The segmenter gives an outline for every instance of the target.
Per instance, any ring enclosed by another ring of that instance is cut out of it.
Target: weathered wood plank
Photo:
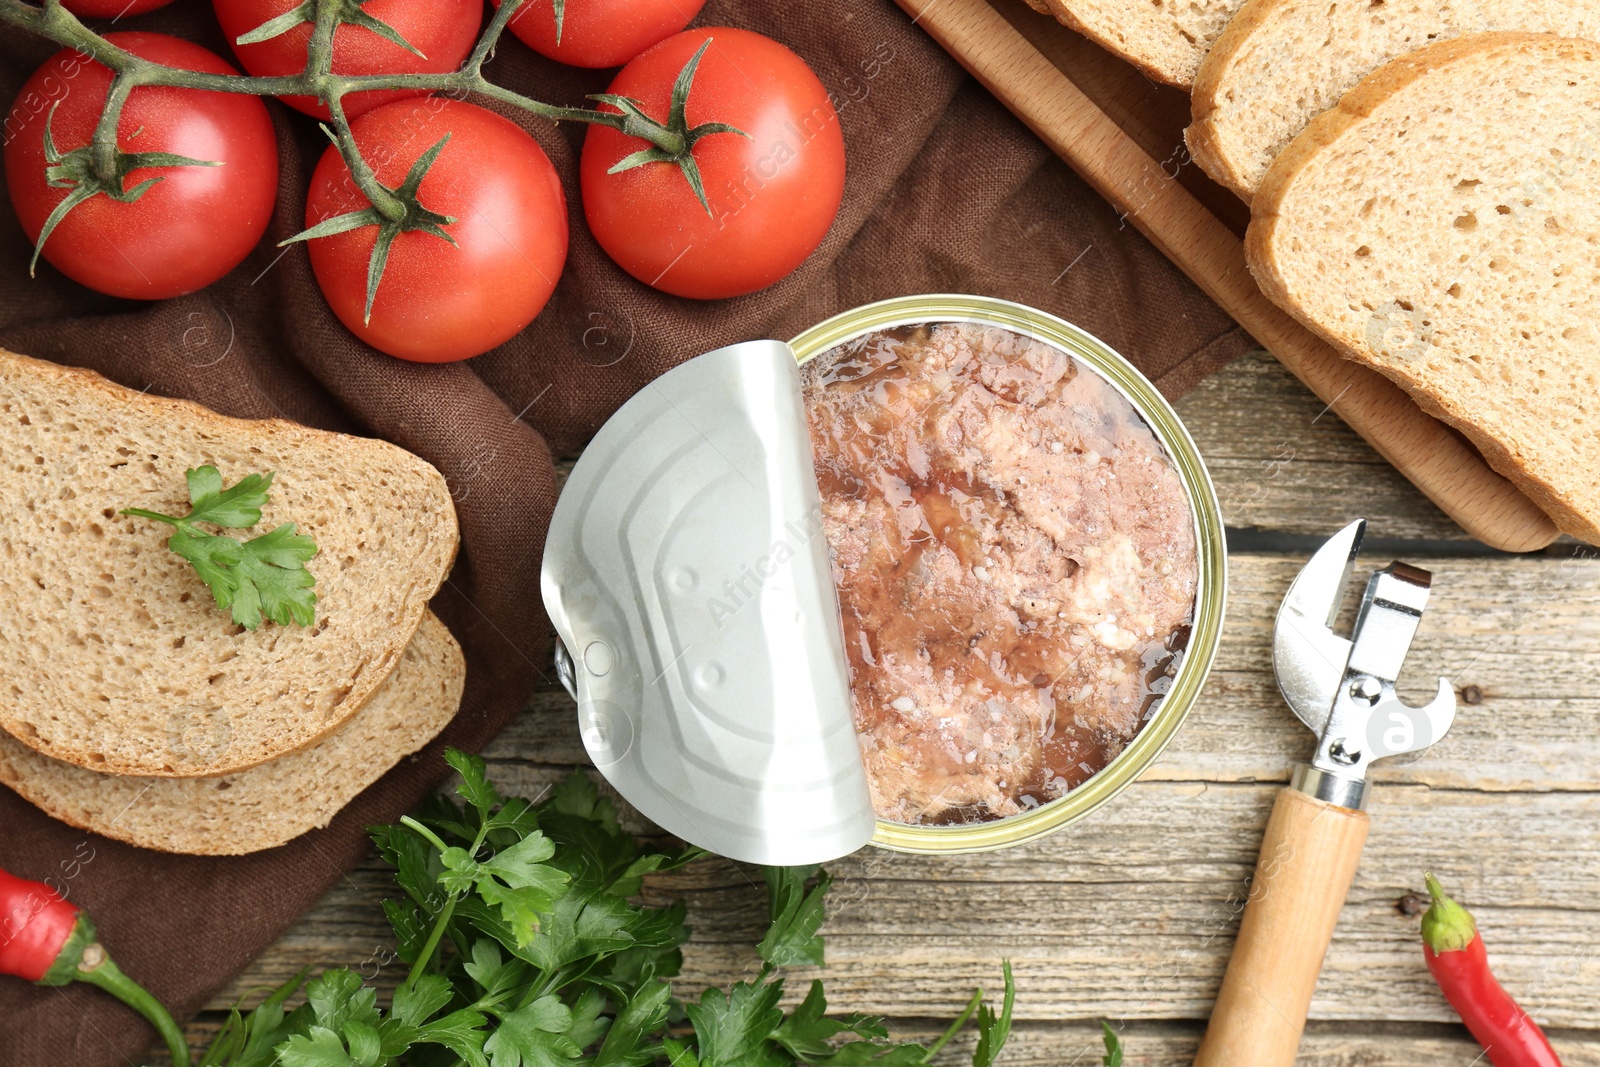
[[[1308,1027],[1298,1063],[1305,1067],[1481,1067],[1480,1049],[1460,1025],[1311,1023]],[[1002,1061],[1005,1067],[1099,1067],[1104,1047],[1098,1023],[1042,1023],[1023,1021],[1016,1025]],[[1124,1042],[1124,1067],[1187,1067],[1191,1064],[1202,1032],[1200,1024],[1111,1020]],[[1590,1034],[1557,1031],[1550,1036],[1566,1067],[1600,1067],[1600,1039]],[[897,1039],[931,1042],[943,1031],[934,1021],[891,1019],[887,1022]],[[956,1067],[969,1063],[974,1039],[970,1031],[954,1039],[935,1062],[938,1067]],[[199,1019],[188,1028],[192,1050],[198,1054],[220,1023],[216,1015]],[[170,1067],[165,1055],[151,1058],[150,1067]]]
[[[1205,381],[1174,404],[1209,466],[1227,524],[1300,533],[1327,533],[1330,505],[1336,513],[1357,512],[1370,516],[1375,536],[1464,540],[1465,534],[1271,356],[1260,351],[1247,355]]]

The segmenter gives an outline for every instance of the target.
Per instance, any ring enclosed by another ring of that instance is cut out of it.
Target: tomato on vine
[[[580,166],[582,200],[589,227],[605,251],[635,278],[671,294],[702,299],[732,297],[765,288],[794,271],[821,242],[837,214],[844,188],[845,154],[839,119],[821,82],[800,57],[777,42],[748,30],[720,28],[690,30],[665,40],[628,63],[601,97],[602,107],[627,115],[625,131],[595,124],[587,131]]]
[[[569,239],[565,198],[555,169],[538,144],[519,126],[477,105],[436,97],[421,101],[399,101],[370,111],[350,124],[355,143],[392,205],[405,205],[390,218],[362,192],[337,146],[329,146],[314,172],[306,208],[306,230],[291,240],[306,241],[317,283],[337,316],[356,336],[390,355],[422,363],[465,359],[502,344],[528,325],[548,301],[564,264]]]
[[[242,261],[261,238],[275,206],[278,175],[277,143],[263,102],[254,96],[151,85],[131,89],[116,126],[116,152],[97,157],[89,145],[113,81],[109,69],[72,50],[62,50],[45,62],[23,87],[7,119],[4,158],[7,185],[18,219],[40,255],[79,283],[114,296],[155,300],[191,292],[217,280]],[[169,36],[142,31],[108,34],[105,40],[141,58],[189,70],[220,74],[237,73],[224,60],[200,46]]]
[[[332,72],[346,75],[444,73],[456,70],[471,51],[482,21],[482,0],[345,0],[333,39]],[[214,0],[215,14],[241,65],[253,76],[279,76],[300,73],[307,65],[307,47],[312,34],[313,5],[299,0]],[[425,91],[393,89],[348,94],[341,102],[349,119],[394,100],[426,95]],[[307,114],[326,119],[330,115],[325,103],[311,96],[286,96],[284,102]]]
[[[565,64],[588,68],[619,67],[654,45],[685,28],[704,5],[705,0],[548,0],[529,0],[512,17],[508,26],[521,41],[542,55]]]

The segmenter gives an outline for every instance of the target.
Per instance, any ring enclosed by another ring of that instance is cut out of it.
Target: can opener
[[[1279,689],[1294,714],[1320,738],[1312,762],[1295,766],[1290,786],[1280,791],[1268,822],[1235,947],[1195,1067],[1289,1067],[1294,1063],[1316,982],[1367,837],[1367,771],[1374,760],[1423,750],[1441,738],[1455,720],[1456,700],[1448,680],[1440,677],[1437,695],[1426,707],[1413,708],[1397,698],[1395,683],[1430,593],[1431,573],[1397,561],[1370,576],[1350,639],[1332,629],[1362,543],[1365,519],[1351,523],[1322,546],[1299,572],[1280,607],[1274,631],[1273,658]]]

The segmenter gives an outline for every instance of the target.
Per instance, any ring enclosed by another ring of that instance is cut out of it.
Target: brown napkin
[[[441,777],[443,744],[477,750],[495,735],[551,670],[547,622],[537,599],[539,554],[555,495],[551,456],[574,454],[607,415],[651,377],[693,355],[736,340],[788,336],[834,312],[887,296],[940,291],[999,295],[1064,315],[1120,349],[1172,396],[1244,350],[1249,339],[887,0],[830,0],[802,5],[712,0],[697,23],[755,28],[795,48],[838,99],[850,168],[843,210],[824,244],[796,274],[766,291],[726,302],[698,303],[666,297],[632,280],[606,258],[585,230],[574,173],[584,130],[518,116],[566,178],[573,239],[567,269],[551,304],[528,330],[500,349],[463,364],[416,367],[358,344],[323,305],[301,246],[282,254],[273,244],[299,228],[308,174],[324,143],[307,118],[272,103],[284,164],[277,216],[262,247],[220,284],[188,297],[152,304],[115,301],[79,288],[42,263],[37,281],[26,277],[27,244],[8,207],[0,210],[0,346],[97,371],[133,388],[194,399],[232,416],[284,416],[313,426],[384,437],[431,460],[448,478],[462,519],[462,557],[433,607],[465,646],[469,668],[463,711],[441,739],[366,791],[328,827],[278,849],[242,858],[177,857],[133,848],[58,824],[0,788],[0,866],[26,877],[64,879],[72,899],[91,911],[118,962],[183,1017],[192,1014],[318,899],[369,847],[362,827],[403,814]],[[43,989],[0,978],[0,1066],[136,1064],[153,1036],[134,1014],[92,988]],[[571,104],[605,88],[608,74],[561,68],[507,38],[489,69],[493,80],[540,99]],[[229,54],[203,0],[182,0],[129,26],[177,33]],[[0,29],[0,98],[8,102],[53,46]]]

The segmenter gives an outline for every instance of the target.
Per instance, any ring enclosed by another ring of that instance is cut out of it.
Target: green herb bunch
[[[206,532],[199,523],[227,529],[248,529],[260,522],[275,472],[251,473],[225,489],[217,467],[206,465],[185,472],[192,510],[185,516],[174,516],[139,508],[124,508],[121,514],[156,520],[174,528],[167,542],[169,549],[189,562],[211,591],[219,608],[230,609],[234,623],[254,631],[265,617],[280,625],[313,623],[316,603],[315,578],[304,565],[318,553],[313,538],[298,533],[295,523],[284,523],[268,532],[243,541],[230,536]]]
[[[790,1067],[906,1067],[928,1063],[974,1014],[979,1032],[974,1067],[993,1065],[1009,1034],[1014,991],[1009,965],[1005,966],[1005,995],[997,1011],[977,992],[953,1024],[933,1046],[892,1041],[882,1019],[860,1014],[829,1016],[822,981],[815,981],[798,1007],[784,1012],[781,966],[822,963],[827,874],[813,868],[765,868],[772,923],[757,949],[764,964],[755,978],[681,1000],[670,982],[680,971],[687,933],[684,904],[655,908],[635,902],[646,874],[678,868],[703,854],[698,850],[648,851],[621,829],[613,807],[580,772],[571,776],[539,804],[503,798],[487,780],[482,760],[453,750],[445,757],[460,774],[459,802],[440,796],[397,824],[374,828],[371,835],[395,873],[400,896],[383,904],[408,972],[386,1009],[353,969],[328,970],[305,986],[306,1002],[290,1012],[286,1005],[304,983],[303,974],[276,990],[249,1014],[234,1010],[204,1057],[201,1067],[454,1067]]]

